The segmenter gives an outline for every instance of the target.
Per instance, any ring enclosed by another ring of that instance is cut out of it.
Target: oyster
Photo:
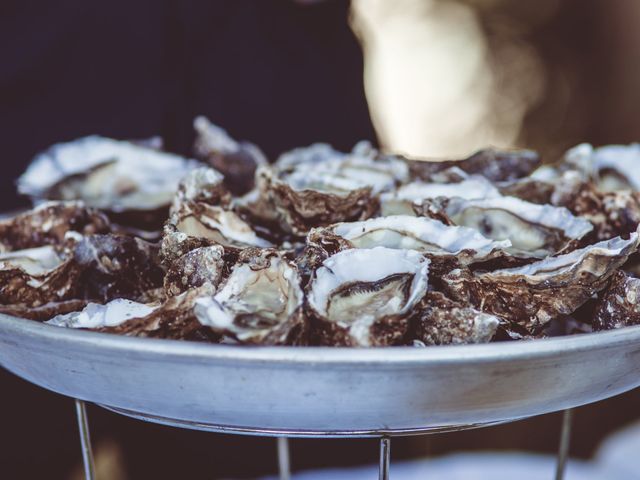
[[[238,262],[225,282],[215,295],[197,299],[195,306],[195,314],[201,323],[219,333],[230,336],[241,343],[252,343],[273,345],[286,344],[300,344],[306,340],[306,324],[302,309],[304,297],[296,267],[275,250],[243,251]]]
[[[178,210],[174,212],[165,226],[162,244],[162,254],[164,259],[170,261],[179,257],[195,248],[213,245],[220,245],[228,249],[235,250],[251,247],[267,248],[273,246],[271,242],[257,235],[253,228],[237,214],[222,207],[199,203],[189,202],[181,205]]]
[[[279,215],[283,228],[287,231],[296,235],[305,235],[312,227],[323,226],[342,221],[365,219],[371,216],[378,208],[378,193],[391,189],[408,179],[408,168],[403,162],[395,158],[382,156],[364,144],[358,144],[350,154],[344,154],[336,151],[326,144],[316,144],[304,149],[297,149],[284,155],[271,167],[263,167],[258,170],[257,182],[264,201],[272,204]]]
[[[167,296],[175,296],[187,290],[201,286],[208,282],[216,288],[223,278],[225,266],[224,257],[224,248],[218,245],[200,247],[188,252],[180,257],[172,263],[164,278],[164,291]]]
[[[613,277],[609,286],[603,293],[596,306],[593,321],[593,329],[597,331],[619,328],[634,325],[640,325],[640,279],[629,276],[623,272],[619,271]]]
[[[172,211],[179,211],[183,204],[192,203],[202,203],[211,205],[228,206],[231,200],[231,196],[223,184],[223,175],[214,169],[207,167],[199,167],[192,170],[179,182],[175,196],[172,203]]]
[[[12,251],[35,248],[47,245],[62,246],[69,237],[69,232],[75,232],[81,234],[107,233],[111,230],[108,219],[97,210],[85,207],[81,202],[47,202],[31,210],[6,219],[0,220],[0,252]]]
[[[417,251],[389,249],[382,246],[370,249],[351,249],[340,252],[325,260],[314,276],[309,286],[308,297],[309,310],[316,324],[317,334],[321,343],[330,345],[381,346],[401,343],[407,333],[412,309],[421,301],[427,290],[429,260]]]
[[[228,189],[236,195],[241,195],[251,190],[254,185],[254,175],[258,166],[268,164],[267,159],[260,149],[252,143],[236,141],[229,136],[226,131],[210,122],[205,117],[199,116],[194,121],[194,127],[196,131],[194,150],[196,157],[208,163],[224,175],[224,183]]]
[[[484,200],[466,200],[458,198],[449,199],[445,205],[446,216],[455,224],[476,229],[484,236],[497,240],[510,240],[512,244],[510,251],[514,255],[541,258],[558,252],[580,239],[593,230],[592,224],[587,220],[573,216],[566,208],[547,205],[538,205],[512,197],[498,197]]]
[[[452,167],[456,167],[469,174],[479,174],[494,182],[515,180],[527,176],[541,164],[540,156],[536,152],[529,150],[520,150],[506,151],[488,148],[481,150],[462,160],[437,161],[421,160],[407,160],[413,177],[427,181],[431,181],[434,176]]]
[[[445,275],[442,279],[445,291],[452,299],[504,318],[514,323],[519,323],[532,331],[543,326],[553,319],[563,315],[570,315],[594,295],[607,286],[609,279],[638,247],[638,233],[633,233],[628,240],[619,237],[554,257],[550,257],[521,267],[485,272],[472,272],[466,269],[456,269]]]
[[[593,181],[600,190],[607,191],[632,190],[636,191],[640,190],[640,174],[638,167],[640,160],[640,144],[620,145],[611,145],[595,148],[588,144],[581,144],[569,150],[565,155],[563,167],[577,170]]]
[[[73,261],[83,271],[77,283],[83,293],[81,297],[104,302],[117,298],[123,298],[146,303],[158,300],[164,296],[162,291],[164,271],[159,262],[159,247],[141,239],[124,235],[90,235],[81,239],[74,248]]]
[[[18,191],[36,200],[82,200],[89,206],[112,212],[121,220],[128,220],[127,213],[138,219],[150,220],[160,212],[165,212],[170,205],[180,179],[199,164],[193,160],[131,143],[97,136],[89,136],[72,142],[58,144],[38,155],[18,181]],[[135,226],[141,226],[139,220]]]
[[[19,305],[23,308],[30,307],[39,307],[46,304],[57,303],[78,297],[78,281],[81,271],[78,265],[57,251],[53,246],[46,245],[41,247],[8,252],[0,253],[0,304],[7,305]]]
[[[415,320],[415,338],[425,345],[463,344],[476,343],[487,343],[494,337],[501,322],[496,316],[453,301],[440,292],[428,292],[423,301]]]
[[[358,222],[340,223],[328,227],[315,229],[310,232],[307,243],[312,246],[316,245],[333,253],[346,248],[366,248],[383,247],[397,249],[415,250],[433,257],[440,256],[457,257],[457,261],[463,265],[488,259],[511,246],[510,240],[496,241],[484,237],[475,230],[467,227],[449,226],[431,218],[396,215],[395,216],[381,217]]]
[[[380,195],[381,211],[382,216],[402,214],[414,215],[413,204],[418,203],[425,199],[441,197],[458,197],[466,199],[478,199],[498,197],[500,193],[496,187],[484,177],[477,175],[469,176],[458,183],[429,183],[417,181],[401,186],[394,192],[386,192]]]
[[[153,312],[157,307],[147,305],[120,298],[111,301],[104,305],[94,303],[90,303],[80,311],[57,315],[44,323],[51,325],[60,327],[92,329],[117,326],[132,318],[143,317]]]

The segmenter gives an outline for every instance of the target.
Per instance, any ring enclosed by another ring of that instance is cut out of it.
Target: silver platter
[[[401,347],[372,349],[227,346],[165,340],[134,338],[54,327],[31,321],[0,315],[0,364],[17,375],[53,392],[96,403],[123,414],[158,423],[204,430],[278,436],[362,436],[403,435],[462,429],[509,421],[591,403],[640,386],[640,326],[613,331],[551,339],[479,345],[423,348]]]

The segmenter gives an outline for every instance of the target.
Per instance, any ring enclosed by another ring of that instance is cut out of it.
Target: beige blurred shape
[[[127,480],[126,468],[122,449],[114,439],[107,439],[99,442],[94,449],[95,471],[95,476],[97,480]],[[69,477],[69,480],[85,480],[84,472],[82,465],[77,465]]]
[[[438,157],[459,156],[488,145],[503,147],[515,146],[527,111],[538,101],[544,86],[543,68],[535,50],[517,38],[495,45],[490,45],[481,24],[478,9],[472,4],[448,0],[352,0],[351,24],[363,47],[365,63],[364,83],[371,116],[381,144],[385,149],[420,157]],[[501,3],[486,2],[483,7]]]

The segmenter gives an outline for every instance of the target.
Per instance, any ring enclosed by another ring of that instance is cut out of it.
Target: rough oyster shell
[[[541,258],[558,252],[567,247],[570,243],[580,239],[593,230],[593,225],[587,220],[573,216],[568,209],[549,205],[540,205],[528,202],[512,197],[498,197],[484,200],[467,200],[456,198],[449,199],[446,203],[445,210],[448,217],[455,224],[476,229],[484,236],[497,240],[510,240],[512,244],[510,252],[515,255]]]
[[[635,143],[628,145],[611,145],[595,148],[588,144],[581,144],[567,151],[564,158],[564,164],[560,168],[571,168],[580,172],[595,183],[598,189],[603,191],[640,190],[640,172],[638,168],[640,161],[640,144]]]
[[[410,250],[398,250],[381,247],[370,249],[351,249],[340,252],[325,260],[322,267],[317,270],[310,284],[307,298],[309,310],[315,321],[320,343],[331,345],[374,346],[392,345],[401,342],[407,333],[409,326],[409,317],[413,308],[426,294],[430,261],[418,252]]]
[[[146,303],[159,300],[164,296],[162,291],[164,272],[159,260],[159,246],[152,244],[141,239],[124,235],[90,235],[81,239],[74,248],[73,261],[83,271],[77,283],[83,292],[80,298],[86,298],[104,302],[117,298],[123,298]]]
[[[250,343],[274,345],[285,344],[299,344],[305,340],[306,328],[302,310],[304,297],[296,267],[275,250],[261,250],[250,252],[243,252],[228,278],[215,295],[198,299],[195,305],[195,314],[202,324],[221,334],[230,336],[241,343]]]
[[[496,187],[485,178],[479,175],[469,176],[458,183],[430,183],[419,181],[412,182],[401,186],[394,192],[386,192],[380,195],[381,211],[381,216],[398,215],[398,214],[415,215],[413,204],[420,203],[425,199],[441,197],[458,197],[466,199],[480,199],[497,197],[501,195]]]
[[[31,210],[6,219],[0,220],[0,252],[28,249],[49,245],[61,247],[69,237],[69,232],[75,232],[79,235],[101,233],[109,233],[110,227],[108,219],[101,213],[94,209],[85,207],[81,202],[48,202],[38,206]]]
[[[455,300],[520,324],[531,330],[538,329],[559,316],[571,314],[595,294],[607,286],[609,279],[616,271],[638,247],[638,233],[633,233],[627,241],[619,237],[592,245],[566,254],[548,258],[520,267],[487,272],[472,272],[468,270],[456,269],[444,276],[442,280],[446,293]]]
[[[513,180],[527,176],[541,164],[540,156],[536,152],[529,150],[520,150],[506,151],[489,148],[481,150],[462,160],[435,161],[423,160],[407,160],[412,176],[429,182],[437,174],[452,167],[456,167],[469,174],[479,174],[494,182]]]
[[[480,343],[487,343],[494,337],[501,322],[496,316],[453,301],[440,292],[428,292],[420,307],[419,313],[415,319],[415,339],[425,345],[465,344]]]
[[[224,248],[218,245],[200,247],[186,253],[174,261],[168,269],[164,279],[164,288],[165,294],[169,297],[178,295],[190,289],[199,287],[207,283],[217,287],[225,274]]]
[[[116,212],[137,211],[155,211],[169,206],[181,178],[198,163],[182,157],[131,143],[97,136],[89,136],[67,143],[57,144],[35,157],[28,169],[18,180],[18,191],[37,200],[83,200],[88,206]]]
[[[623,272],[619,271],[613,277],[609,286],[603,293],[596,306],[593,321],[593,328],[595,331],[612,329],[628,326],[640,324],[640,279],[629,276]]]
[[[231,196],[225,187],[223,182],[224,178],[220,172],[208,167],[199,167],[192,170],[183,177],[179,183],[172,204],[171,212],[179,211],[184,204],[193,203],[199,203],[222,206],[224,207],[228,206],[231,200]]]
[[[196,157],[208,163],[224,175],[224,183],[228,189],[236,195],[241,195],[251,190],[254,185],[254,175],[257,167],[268,163],[265,155],[256,145],[246,142],[238,142],[231,138],[226,131],[210,122],[207,118],[200,116],[194,119],[194,127],[196,131],[194,150]]]

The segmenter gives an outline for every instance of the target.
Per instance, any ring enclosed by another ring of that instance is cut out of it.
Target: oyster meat
[[[494,337],[501,322],[496,316],[453,301],[440,292],[433,291],[426,294],[415,320],[415,339],[425,345],[463,344],[476,343],[487,343]]]
[[[251,190],[254,186],[254,175],[257,167],[268,163],[265,154],[255,145],[248,142],[238,142],[229,136],[226,131],[210,122],[207,118],[201,116],[194,119],[194,127],[196,131],[196,138],[194,148],[195,156],[209,164],[224,175],[224,184],[234,195],[241,195]]]
[[[309,310],[316,324],[316,334],[321,344],[332,345],[373,346],[398,344],[404,340],[409,328],[409,318],[413,309],[422,299],[427,291],[429,262],[421,253],[411,250],[399,250],[382,247],[369,249],[351,249],[340,252],[326,259],[316,272],[309,286],[308,297]]]
[[[197,299],[195,306],[195,314],[202,324],[223,335],[227,335],[241,343],[249,343],[275,345],[292,344],[300,344],[306,341],[307,328],[302,309],[304,297],[296,267],[275,250],[264,249],[257,251],[244,251],[227,279],[215,295]]]
[[[638,247],[638,233],[633,232],[627,240],[618,237],[561,255],[544,259],[521,267],[485,272],[472,272],[466,269],[456,269],[445,275],[442,280],[446,294],[455,300],[522,325],[532,331],[540,328],[553,319],[563,315],[570,315],[594,295],[606,287],[610,279]]]

